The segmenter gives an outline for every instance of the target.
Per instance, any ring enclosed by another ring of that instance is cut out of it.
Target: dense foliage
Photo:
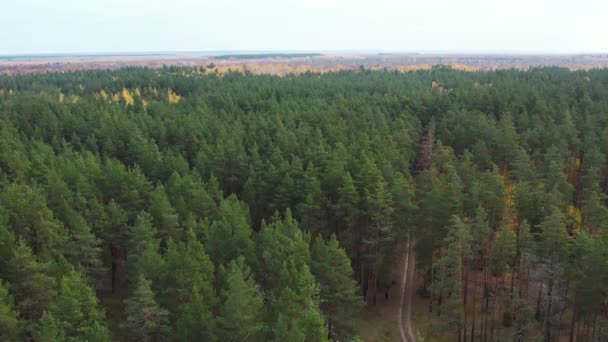
[[[78,340],[311,341],[357,339],[361,304],[375,304],[391,289],[398,248],[409,234],[416,239],[418,271],[424,282],[419,293],[429,298],[429,310],[442,316],[441,330],[465,340],[494,340],[504,329],[511,329],[516,340],[523,341],[536,332],[553,342],[558,334],[594,338],[608,335],[608,209],[605,202],[608,191],[608,70],[572,71],[552,67],[524,71],[464,72],[442,67],[407,73],[366,71],[278,76],[231,73],[220,76],[202,68],[184,69],[168,67],[160,69],[133,69],[0,77],[0,339],[48,341]]]

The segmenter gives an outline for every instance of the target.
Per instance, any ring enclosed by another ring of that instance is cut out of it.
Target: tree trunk
[[[431,254],[432,254],[431,259],[430,273],[431,281],[430,280],[431,287],[429,305],[429,312],[432,313],[433,311],[434,291],[433,287],[434,285],[434,266],[433,268],[434,260],[434,251],[432,251]]]
[[[557,328],[556,335],[555,335],[558,340],[559,340],[561,333],[561,325],[563,314],[565,310],[560,310],[559,318],[559,322]],[[566,287],[565,295],[564,296],[563,307],[566,308],[568,295],[570,283],[569,285],[569,281]]]
[[[537,300],[535,316],[536,320],[539,320],[540,318],[540,310],[541,300],[543,289],[543,283],[541,280],[539,287],[539,292]]]
[[[509,298],[512,299],[513,297],[514,283],[514,279],[515,273],[513,270],[511,273],[511,280],[510,289]]]
[[[443,299],[443,286],[445,279],[445,267],[442,267],[441,270],[440,287],[437,303],[438,308],[442,305]],[[442,248],[440,248],[440,253],[439,257],[441,257],[443,254]],[[439,317],[441,314],[441,310],[438,310],[437,313]]]
[[[570,331],[570,336],[569,340],[570,342],[574,342],[575,325],[576,321],[576,308],[578,297],[578,293],[576,290],[574,297],[573,309],[572,316]]]
[[[549,321],[551,314],[553,301],[551,297],[553,293],[553,280],[551,276],[548,282],[548,289],[547,294],[548,300],[548,304],[545,316],[544,324],[545,334],[545,340],[549,342],[552,341],[552,331]]]
[[[491,319],[492,317],[490,336],[490,341],[492,341],[494,336],[494,333],[496,329],[496,314],[500,315],[500,301],[498,301],[498,294],[499,286],[498,279],[495,279],[495,293],[493,297],[492,298],[492,310]],[[500,282],[502,285],[503,279],[502,275],[501,278]]]
[[[116,260],[116,250],[113,245],[114,244],[110,244],[111,264],[111,288],[112,294],[114,294],[116,289],[116,273],[117,269]]]
[[[474,342],[475,332],[476,311],[476,306],[477,278],[477,272],[475,272],[475,277],[473,283],[473,288],[472,309],[472,316],[471,337],[471,342]]]
[[[487,264],[486,265],[484,278],[485,276],[484,283],[484,299],[485,303],[484,318],[483,331],[482,335],[483,337],[483,341],[487,341],[488,320],[489,310],[489,295],[490,297],[489,288],[489,268]]]
[[[463,340],[466,342],[467,340],[467,310],[468,288],[468,268],[464,267],[464,278],[463,299],[463,325],[464,329],[463,334]]]
[[[599,314],[595,313],[594,318],[592,329],[592,340],[595,340],[595,332],[597,324],[598,315]]]
[[[526,266],[526,286],[525,295],[525,299],[528,299],[529,288],[530,280],[530,267],[529,262]]]
[[[376,306],[377,291],[378,283],[377,274],[374,272],[372,272],[373,286],[373,305]]]

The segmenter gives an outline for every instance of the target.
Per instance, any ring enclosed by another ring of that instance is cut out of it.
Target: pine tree
[[[220,340],[225,341],[240,341],[249,340],[256,341],[262,339],[265,328],[263,317],[265,317],[264,305],[262,294],[254,280],[252,274],[247,266],[243,257],[238,258],[229,264],[224,277],[227,288],[222,291],[222,297],[225,299],[221,309],[221,317],[220,322],[221,336]]]
[[[529,303],[526,299],[521,298],[515,291],[513,294],[513,300],[515,307],[515,336],[514,340],[517,342],[527,341],[528,339],[534,323],[534,312]]]
[[[209,304],[205,300],[196,283],[192,289],[188,302],[183,305],[179,318],[175,324],[175,330],[172,339],[176,341],[208,341],[212,342],[217,340],[216,335],[216,323],[214,318],[211,314]]]
[[[11,292],[15,294],[16,307],[22,317],[28,320],[38,320],[56,293],[55,285],[55,279],[51,275],[51,266],[50,262],[40,262],[36,260],[31,250],[24,242],[20,240],[15,249],[13,258],[9,261],[7,273],[7,279],[10,284]]]
[[[216,305],[217,299],[213,290],[214,274],[214,266],[209,257],[205,252],[203,244],[198,241],[193,232],[189,231],[186,235],[186,242],[170,242],[167,247],[162,273],[158,284],[160,303],[169,309],[173,319],[173,315],[177,315],[180,310],[181,305],[188,302],[190,298],[195,284],[200,292],[204,301],[210,308]]]
[[[303,235],[288,209],[283,220],[276,219],[273,223],[263,228],[257,236],[256,246],[258,250],[259,268],[257,275],[262,285],[267,297],[271,299],[269,306],[269,316],[268,325],[271,331],[273,340],[283,340],[287,338],[293,338],[297,341],[318,341],[327,339],[327,332],[324,326],[324,320],[319,309],[319,289],[309,268],[310,256],[308,237]]]
[[[224,265],[242,255],[246,258],[247,262],[251,265],[255,263],[255,250],[252,238],[253,231],[248,220],[248,210],[245,204],[239,201],[236,196],[232,195],[221,201],[219,208],[219,218],[211,224],[206,234],[206,249],[212,259],[216,265]]]
[[[518,269],[519,277],[519,296],[526,298],[528,297],[529,279],[529,273],[532,260],[534,253],[534,238],[530,231],[530,225],[524,220],[519,227],[519,233],[517,237],[517,242],[519,262]],[[526,279],[525,285],[522,279]]]
[[[462,307],[463,303],[463,290],[462,286],[464,266],[464,260],[470,256],[471,252],[471,234],[468,225],[463,222],[458,216],[454,215],[451,219],[450,226],[446,240],[447,246],[447,251],[443,257],[437,261],[436,266],[440,275],[436,279],[433,288],[435,292],[448,298],[439,306],[443,327],[448,331],[457,333],[458,339],[460,342],[464,326]]]
[[[169,328],[168,312],[157,304],[154,293],[151,287],[151,282],[142,274],[140,274],[135,285],[133,292],[125,302],[125,311],[126,319],[124,326],[128,333],[131,340],[136,341],[161,341],[167,336]]]
[[[301,220],[302,227],[314,235],[321,233],[327,234],[327,223],[325,219],[324,211],[325,199],[321,188],[321,184],[318,178],[317,173],[311,162],[306,169],[302,183],[301,190],[303,194],[303,200],[298,207],[298,213]]]
[[[15,238],[13,233],[9,228],[8,222],[8,218],[6,212],[0,207],[0,278],[6,279],[7,277],[8,264],[14,255],[15,245]]]
[[[33,188],[27,185],[11,183],[0,192],[0,206],[3,206],[8,214],[9,222],[13,229],[17,238],[24,240],[31,247],[34,254],[47,254],[53,256],[62,255],[65,238],[65,230],[61,222],[55,219],[52,212],[46,205],[46,200],[40,188]]]
[[[397,234],[402,237],[406,235],[405,233],[409,232],[411,223],[412,225],[416,207],[414,201],[414,196],[413,187],[409,179],[408,179],[399,172],[393,182],[391,189],[392,201],[394,204],[394,215],[395,229]]]
[[[171,205],[168,198],[167,194],[163,185],[159,183],[151,194],[150,199],[150,206],[149,211],[152,218],[152,222],[157,231],[157,237],[162,241],[166,243],[169,239],[177,240],[182,236],[180,236],[178,215]]]
[[[22,331],[22,322],[18,318],[13,306],[13,299],[4,283],[0,282],[0,340],[4,340],[8,341],[20,339]]]
[[[562,269],[565,265],[566,253],[568,249],[571,239],[568,234],[563,213],[557,207],[552,207],[549,215],[545,217],[539,226],[540,231],[539,235],[538,250],[538,254],[543,257],[542,263],[546,265],[546,270],[544,273],[544,283],[548,285],[545,300],[543,307],[543,328],[545,339],[549,341],[553,339],[555,330],[559,322],[558,320],[560,296],[557,292],[560,286]]]
[[[356,225],[359,213],[359,198],[354,181],[349,172],[346,172],[342,178],[342,183],[338,190],[338,201],[335,207],[335,214],[337,217],[338,223],[336,231],[336,235],[346,246],[350,247],[349,250],[354,251]]]
[[[103,275],[104,271],[101,258],[101,242],[91,231],[91,229],[83,217],[79,213],[72,212],[71,217],[69,237],[65,245],[65,256],[77,269],[85,273],[100,286],[102,282],[100,280]]]
[[[45,311],[38,324],[37,330],[35,334],[36,340],[42,342],[54,342],[65,341],[66,339],[64,332],[61,326],[61,322],[55,317],[51,314]]]
[[[131,230],[129,234],[127,257],[127,268],[131,284],[135,284],[140,275],[144,275],[148,279],[152,281],[156,281],[160,278],[160,273],[163,268],[163,260],[160,254],[160,243],[156,236],[156,230],[152,225],[150,215],[145,212],[143,212],[138,215],[135,225]]]
[[[364,169],[364,175],[360,181],[363,194],[362,201],[363,215],[365,219],[365,229],[363,232],[361,248],[362,258],[360,261],[366,266],[371,268],[374,275],[371,285],[373,289],[373,303],[376,304],[376,296],[378,288],[386,289],[390,284],[392,268],[392,252],[394,245],[396,235],[394,229],[392,199],[386,183],[373,163],[363,164],[370,169]]]
[[[297,268],[294,262],[285,262],[281,270],[281,277],[280,286],[273,291],[272,300],[270,304],[270,312],[271,318],[270,325],[273,335],[273,340],[282,341],[282,340],[299,341],[327,341],[328,335],[323,317],[318,307],[318,289],[313,277],[307,265],[303,265],[301,269]]]
[[[363,302],[359,295],[350,262],[344,250],[340,247],[334,235],[326,242],[319,236],[311,247],[311,270],[320,286],[320,308],[327,320],[329,334],[335,340],[352,340],[356,338],[358,327],[359,312]]]
[[[59,293],[53,300],[48,308],[48,312],[59,325],[61,330],[61,335],[68,339],[82,338],[89,341],[104,336],[110,336],[106,326],[104,314],[98,307],[97,299],[93,290],[87,283],[81,272],[71,271],[62,278],[59,289]],[[44,327],[44,317],[42,324]]]
[[[274,288],[280,285],[286,285],[280,283],[281,276],[281,272],[283,265],[287,258],[299,268],[309,264],[310,260],[310,255],[308,241],[308,236],[304,235],[298,226],[289,209],[288,209],[283,220],[278,219],[274,222],[262,228],[260,232],[256,235],[256,246],[259,266],[255,273],[259,283],[267,294]]]
[[[106,250],[110,253],[111,287],[112,293],[116,293],[118,289],[122,288],[124,278],[124,269],[123,267],[126,256],[127,246],[129,239],[129,230],[127,213],[112,199],[103,212],[104,216],[102,222],[103,232],[103,238]]]
[[[514,232],[506,226],[502,226],[497,235],[494,247],[490,256],[490,266],[494,275],[503,275],[509,271],[513,265],[517,250],[517,238]]]

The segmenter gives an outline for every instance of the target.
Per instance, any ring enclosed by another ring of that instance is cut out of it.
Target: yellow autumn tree
[[[127,88],[123,88],[122,93],[123,100],[125,101],[126,105],[133,105],[134,103],[134,99],[132,95]]]
[[[168,99],[169,103],[177,103],[181,100],[181,96],[175,93],[169,88],[168,91]]]

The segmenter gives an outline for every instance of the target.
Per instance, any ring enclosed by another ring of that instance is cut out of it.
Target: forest
[[[132,68],[0,77],[0,341],[361,341],[361,311],[384,302],[400,281],[395,275],[399,247],[415,238],[416,278],[414,296],[424,299],[426,307],[411,314],[435,317],[432,331],[418,330],[418,341],[608,341],[608,69],[576,71],[554,67],[467,72],[441,66],[410,72],[360,70],[278,76],[236,72],[220,74],[207,67]]]

